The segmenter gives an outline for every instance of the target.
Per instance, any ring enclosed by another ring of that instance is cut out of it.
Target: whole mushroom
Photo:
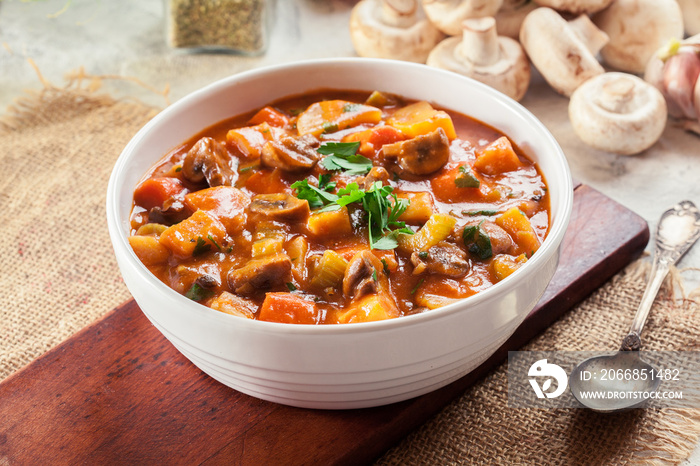
[[[581,85],[572,95],[569,105],[569,117],[575,132],[585,143],[597,149],[623,155],[637,154],[652,146],[660,137],[665,127],[667,119],[667,110],[663,96],[656,88],[639,78],[630,74],[615,72],[610,72],[592,78]]]
[[[700,34],[700,2],[697,0],[677,0],[681,9],[684,23],[685,31],[687,34],[692,35]]]
[[[432,23],[447,35],[459,35],[462,29],[462,21],[469,18],[477,18],[490,16],[494,16],[501,6],[503,0],[422,0],[423,7],[428,17]]]
[[[464,20],[462,37],[452,37],[444,40],[432,51],[427,60],[427,65],[453,71],[477,80],[494,88],[516,100],[520,100],[527,90],[530,79],[530,65],[524,51],[518,42],[508,37],[498,37],[496,29],[496,20],[491,17]]]
[[[418,0],[361,0],[352,10],[350,22],[350,29],[353,45],[358,54],[363,57],[396,59],[421,63],[425,63],[428,55],[434,46],[445,37],[436,27],[429,22]]]
[[[604,72],[603,68],[597,60],[596,56],[601,47],[607,42],[607,36],[595,27],[586,14],[568,22],[552,9],[541,7],[528,14],[522,25],[520,33],[520,41],[533,64],[551,86],[559,93],[568,96],[585,81]]]
[[[539,6],[531,0],[504,0],[503,4],[495,16],[497,28],[499,34],[517,40],[519,39],[520,29],[525,17],[532,11]]]
[[[646,69],[644,79],[659,89],[666,100],[669,114],[673,117],[683,120],[685,128],[700,133],[700,125],[698,121],[700,117],[700,33],[681,42],[673,41],[668,45],[659,50],[650,60]]]
[[[541,6],[549,7],[559,11],[565,12],[577,15],[584,14],[591,14],[602,10],[609,6],[614,0],[533,0]]]
[[[601,51],[602,58],[609,65],[620,70],[635,73],[643,73],[648,62],[656,50],[672,39],[683,39],[683,19],[680,8],[675,0],[615,0],[609,7],[593,16],[594,23],[609,36],[609,41]]]

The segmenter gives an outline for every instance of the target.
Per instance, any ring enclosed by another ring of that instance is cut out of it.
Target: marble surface
[[[0,0],[0,108],[4,108],[27,89],[40,89],[42,85],[37,69],[43,78],[58,86],[63,85],[66,75],[82,67],[91,75],[130,76],[159,91],[169,88],[167,101],[161,94],[127,81],[113,81],[110,86],[110,91],[135,97],[154,105],[163,106],[217,79],[251,68],[303,59],[355,55],[348,30],[348,19],[353,2],[349,0],[277,0],[269,50],[259,58],[217,54],[194,54],[170,49],[165,42],[164,6],[162,0],[48,0],[42,1]],[[685,198],[700,205],[700,139],[669,124],[660,141],[651,149],[637,156],[623,157],[597,151],[585,146],[574,134],[567,116],[568,100],[554,92],[537,75],[522,103],[543,121],[563,147],[575,178],[590,185],[639,214],[648,221],[653,232],[658,217],[664,210]],[[683,275],[688,291],[700,284],[700,262],[700,247],[696,247],[682,260]],[[692,458],[700,460],[697,450]]]

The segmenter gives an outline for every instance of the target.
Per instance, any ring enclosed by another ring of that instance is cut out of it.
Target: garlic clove
[[[698,115],[696,105],[694,101],[694,90],[700,74],[700,57],[693,47],[681,47],[678,52],[667,60],[664,67],[663,80],[663,86],[666,94],[676,105],[681,112],[679,116],[691,119],[696,119]]]

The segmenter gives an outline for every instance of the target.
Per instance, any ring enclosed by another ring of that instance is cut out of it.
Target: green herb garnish
[[[476,211],[463,211],[461,212],[465,215],[472,216],[490,216],[497,215],[499,212],[495,210],[480,210]]]
[[[248,167],[239,168],[239,173],[243,173],[254,169],[259,167],[258,163],[253,165],[247,166]]]
[[[413,289],[412,289],[410,293],[411,295],[415,294],[419,287],[423,284],[424,280],[424,278],[421,278]]]
[[[387,263],[385,259],[383,258],[382,257],[381,261],[383,265],[383,271],[387,276],[390,275],[390,271]]]
[[[325,134],[326,133],[330,133],[338,131],[339,128],[337,124],[334,123],[324,122],[322,126],[323,131],[321,131]]]
[[[460,188],[478,188],[480,185],[480,181],[478,180],[470,169],[463,165],[459,167],[459,173],[456,177],[454,181],[456,186]]]
[[[418,254],[419,258],[423,260],[424,260],[428,259],[428,252],[426,251],[420,251]]]
[[[364,156],[358,155],[356,153],[360,146],[360,142],[351,142],[341,143],[323,143],[317,150],[318,153],[327,156],[321,161],[321,165],[328,170],[344,170],[349,174],[360,175],[368,173],[372,167],[372,161]]]
[[[186,297],[192,300],[197,302],[202,301],[212,296],[215,293],[211,290],[205,289],[197,283],[194,283],[190,288],[185,294]]]
[[[211,249],[211,244],[207,243],[201,236],[197,238],[195,247],[192,254],[196,256],[197,255],[203,254],[210,251]]]
[[[491,239],[481,227],[484,221],[482,220],[479,224],[465,227],[462,235],[464,243],[470,253],[476,255],[479,259],[484,260],[493,257]]]
[[[372,275],[373,281],[376,282],[378,281],[377,272],[376,268],[375,270],[374,268]]]
[[[297,181],[291,185],[292,189],[296,190],[296,197],[300,199],[304,199],[308,201],[310,208],[314,209],[323,206],[334,203],[338,200],[338,196],[327,191],[335,188],[335,183],[324,182],[323,187],[317,187],[309,184],[307,179]],[[319,186],[323,184],[319,179]]]
[[[293,292],[297,290],[297,288],[293,283],[289,282],[287,282],[286,285],[290,292]]]
[[[216,241],[212,236],[211,234],[208,234],[207,238],[216,246],[219,251],[222,251],[222,248]]]
[[[358,111],[362,106],[361,104],[353,103],[348,103],[343,106],[342,111],[343,113],[347,113],[354,112]]]

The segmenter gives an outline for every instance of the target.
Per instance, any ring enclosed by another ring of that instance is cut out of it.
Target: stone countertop
[[[0,0],[0,109],[8,106],[27,89],[41,89],[42,83],[32,62],[43,78],[57,86],[63,85],[66,74],[82,67],[90,75],[133,77],[160,91],[169,88],[168,99],[173,102],[192,91],[223,77],[255,67],[312,58],[355,56],[348,29],[349,12],[354,2],[350,0],[277,0],[270,43],[267,53],[257,58],[222,54],[189,53],[169,48],[165,41],[164,4],[162,0],[124,0],[117,2],[101,0],[59,0],[37,1]],[[648,221],[653,232],[659,215],[678,201],[686,198],[700,205],[700,138],[680,130],[669,123],[660,141],[644,153],[630,157],[616,156],[589,148],[576,137],[568,120],[567,99],[554,92],[535,74],[531,88],[521,103],[542,120],[560,143],[568,159],[574,178],[593,187],[637,213]],[[109,88],[157,106],[164,106],[167,102],[162,95],[129,82],[116,80]],[[695,247],[680,263],[681,268],[700,268],[700,247]],[[686,290],[694,289],[700,283],[700,270],[685,270]],[[700,460],[697,450],[692,458]]]

